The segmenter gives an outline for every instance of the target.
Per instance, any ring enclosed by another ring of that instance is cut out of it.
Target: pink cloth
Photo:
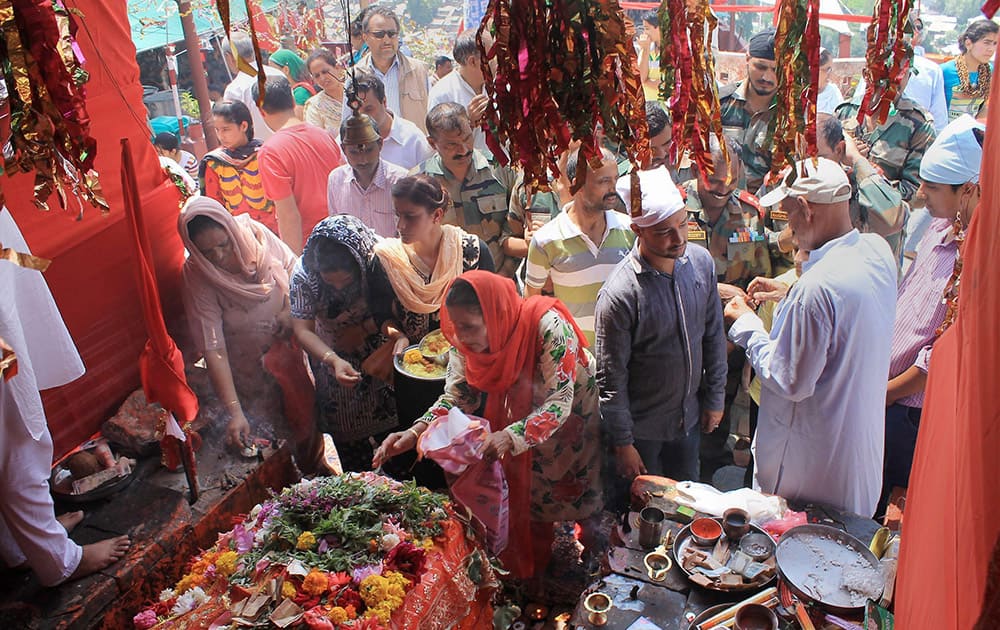
[[[327,179],[331,171],[343,163],[342,155],[333,135],[323,129],[304,123],[279,130],[263,144],[259,152],[258,162],[266,196],[274,202],[293,196],[300,212],[302,224],[302,243],[306,242],[314,226],[328,215],[326,199]]]
[[[190,199],[178,219],[178,231],[189,253],[183,268],[185,306],[195,343],[200,351],[226,348],[223,329],[225,323],[227,335],[238,334],[262,337],[269,341],[273,331],[260,324],[270,324],[281,310],[288,292],[289,280],[296,258],[292,251],[267,228],[246,215],[233,216],[216,200],[204,196]],[[242,274],[236,275],[220,269],[205,258],[189,238],[187,225],[195,216],[205,216],[219,223],[229,235],[243,270]]]
[[[370,185],[366,190],[362,189],[355,176],[354,169],[348,164],[342,165],[329,174],[327,191],[329,215],[345,214],[354,215],[383,238],[394,238],[398,235],[391,191],[393,185],[408,174],[404,168],[380,159],[379,167]]]

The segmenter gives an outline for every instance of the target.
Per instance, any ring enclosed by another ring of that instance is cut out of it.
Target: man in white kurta
[[[801,277],[778,306],[770,335],[743,298],[736,298],[726,306],[726,319],[732,323],[729,338],[744,349],[763,386],[757,431],[754,439],[755,487],[795,501],[820,503],[868,516],[874,512],[881,489],[884,431],[885,391],[884,380],[888,374],[896,296],[896,266],[890,249],[883,238],[852,229],[849,212],[850,184],[838,164],[822,158],[815,162],[808,158],[796,166],[799,176],[793,183],[785,183],[760,201],[766,207],[781,201],[800,246],[810,251]],[[757,280],[747,289],[751,298],[759,291],[775,290],[774,281]]]
[[[83,375],[84,367],[40,271],[19,267],[6,260],[0,260],[0,336],[14,351],[17,361],[17,373],[6,381],[0,376],[0,532],[0,559],[10,567],[28,566],[34,571],[43,585],[51,586],[107,566],[122,556],[128,545],[128,538],[123,536],[81,547],[68,538],[66,529],[56,519],[48,482],[54,446],[47,426],[39,390],[63,385]],[[27,246],[8,210],[0,206],[0,246],[29,254]]]

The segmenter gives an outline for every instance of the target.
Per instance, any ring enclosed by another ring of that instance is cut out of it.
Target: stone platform
[[[185,563],[201,549],[214,543],[218,533],[231,530],[233,516],[245,513],[268,496],[269,489],[281,489],[300,478],[287,444],[260,460],[246,460],[221,448],[222,435],[207,435],[197,458],[201,495],[197,503],[189,504],[184,472],[168,473],[154,457],[139,462],[136,477],[128,487],[108,499],[81,506],[56,504],[58,513],[83,508],[86,518],[70,535],[80,545],[127,533],[133,542],[126,558],[97,574],[54,588],[42,588],[29,572],[0,572],[0,627],[23,629],[73,629],[102,628],[125,630],[132,628],[132,616],[183,575]]]

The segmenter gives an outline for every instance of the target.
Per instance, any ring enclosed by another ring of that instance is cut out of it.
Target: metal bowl
[[[418,345],[421,353],[424,357],[436,363],[441,366],[446,366],[448,362],[451,345],[444,337],[443,331],[439,329],[430,332],[422,338]],[[447,349],[439,353],[433,353],[429,348],[429,343],[438,338],[444,340],[448,345]]]
[[[755,561],[759,562],[765,560],[773,555],[775,550],[775,542],[769,535],[753,532],[747,534],[740,539],[739,548],[742,552],[749,556]]]
[[[834,527],[816,524],[808,524],[793,528],[784,534],[776,548],[775,555],[778,571],[783,580],[798,597],[817,603],[834,614],[850,614],[862,610],[868,599],[879,600],[884,589],[884,581],[879,562],[866,545],[846,532]]]

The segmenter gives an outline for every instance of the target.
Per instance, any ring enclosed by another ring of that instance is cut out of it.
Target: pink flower
[[[253,547],[253,535],[245,529],[245,527],[241,524],[237,524],[232,531],[233,539],[236,544],[236,552],[241,555],[248,553]]]
[[[137,630],[147,630],[157,624],[157,615],[153,609],[147,609],[134,616],[133,621],[134,625]]]
[[[320,541],[317,548],[317,553],[322,554],[329,550],[329,544],[324,536]]]
[[[352,573],[352,576],[354,583],[359,584],[367,577],[371,575],[382,575],[382,564],[377,564],[375,565],[369,565],[355,568]]]
[[[333,624],[327,617],[324,610],[318,606],[314,606],[305,612],[303,620],[309,630],[334,630]]]

